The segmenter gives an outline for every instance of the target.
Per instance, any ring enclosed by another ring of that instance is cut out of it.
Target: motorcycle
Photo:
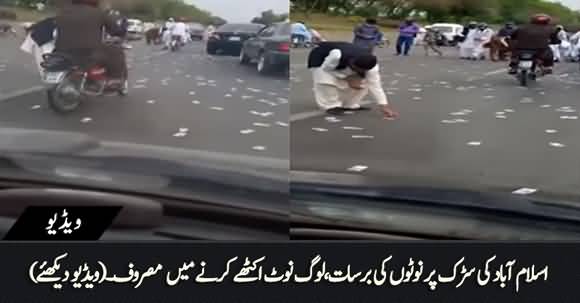
[[[521,86],[525,87],[528,86],[528,80],[535,81],[537,78],[537,74],[536,70],[540,68],[542,76],[544,73],[541,60],[538,59],[535,51],[522,51],[519,56],[518,70],[517,77]]]
[[[306,41],[306,37],[302,35],[298,34],[293,34],[292,37],[292,41],[291,46],[294,48],[311,48],[313,45],[313,43],[309,41]]]
[[[86,64],[80,63],[80,60],[64,53],[52,53],[43,55],[43,61],[41,64],[44,70],[43,82],[47,87],[47,93],[48,103],[51,109],[59,113],[68,113],[74,111],[79,108],[85,98],[90,97],[97,97],[114,95],[125,96],[128,94],[128,80],[126,76],[119,84],[110,84],[110,80],[107,76],[107,70],[103,67],[92,63]],[[123,46],[121,40],[110,42],[118,47],[127,48]]]

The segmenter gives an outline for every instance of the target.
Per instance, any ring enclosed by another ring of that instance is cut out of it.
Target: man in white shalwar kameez
[[[310,52],[308,66],[313,75],[315,101],[321,109],[332,115],[342,115],[346,111],[352,111],[369,110],[361,105],[362,100],[368,95],[372,95],[386,118],[394,118],[398,115],[390,106],[382,85],[377,58],[366,50],[347,42],[324,42]]]
[[[489,43],[494,35],[494,32],[487,24],[483,23],[479,25],[475,35],[475,45],[473,55],[470,57],[475,60],[485,59],[485,54],[486,50],[485,45]]]
[[[571,36],[570,40],[571,46],[571,52],[570,56],[571,56],[573,60],[577,61],[580,60],[580,31],[575,34]]]
[[[21,50],[34,56],[38,71],[41,77],[44,77],[44,68],[40,65],[43,61],[43,55],[54,52],[57,33],[56,27],[54,23],[54,18],[48,18],[32,26],[28,32],[24,41],[20,48]]]
[[[475,47],[475,39],[477,31],[477,23],[472,22],[464,29],[463,36],[463,41],[460,45],[460,59],[469,59],[472,57]]]
[[[175,24],[175,20],[173,18],[169,18],[168,20],[162,28],[161,39],[165,48],[167,49],[170,47],[172,32]]]
[[[180,20],[174,24],[171,30],[171,35],[174,36],[179,36],[181,39],[181,43],[185,44],[189,42],[190,35],[188,33],[187,25],[181,20]]]

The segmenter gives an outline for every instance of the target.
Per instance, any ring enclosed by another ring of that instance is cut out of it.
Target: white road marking
[[[537,189],[529,188],[521,188],[519,189],[515,190],[511,193],[513,194],[522,195],[529,195],[537,192],[538,191]]]
[[[483,75],[486,76],[490,76],[499,74],[503,73],[507,73],[507,69],[505,68],[504,68],[497,70],[488,72]]]
[[[24,89],[15,91],[5,94],[0,94],[0,102],[8,101],[8,100],[26,95],[42,91],[43,90],[47,88],[44,86],[35,86],[28,88]]]
[[[347,171],[352,172],[362,172],[368,169],[368,166],[358,165],[356,165],[352,167],[351,166],[348,170],[347,168]]]

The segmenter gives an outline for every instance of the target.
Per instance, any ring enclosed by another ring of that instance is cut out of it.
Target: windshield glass
[[[194,29],[204,30],[206,25],[216,28],[233,20],[221,29],[255,32],[263,26],[251,23],[253,18],[261,18],[263,12],[273,11],[277,22],[288,13],[288,0],[250,0],[243,4],[225,0],[212,0],[213,5],[208,7],[201,1],[148,1],[145,10],[142,1],[110,1],[111,11],[100,11],[117,24],[126,17],[130,27],[121,39],[110,39],[124,31],[111,30],[102,41],[100,33],[77,32],[92,25],[70,13],[70,7],[57,7],[61,1],[48,1],[46,11],[31,13],[25,3],[14,5],[24,23],[30,16],[51,26],[50,19],[54,14],[68,24],[56,35],[49,35],[40,49],[30,38],[23,44],[27,32],[19,25],[15,27],[19,38],[0,36],[0,174],[0,178],[54,182],[67,186],[92,185],[98,190],[124,189],[140,193],[184,196],[190,199],[210,186],[206,182],[231,182],[236,179],[241,187],[252,187],[277,178],[281,170],[287,175],[289,156],[289,105],[288,54],[281,53],[270,65],[258,67],[257,51],[248,64],[240,64],[240,54],[247,35],[231,41],[210,41],[209,34],[190,31],[189,25]],[[79,48],[104,42],[110,47],[76,52]],[[43,60],[43,54],[52,54],[56,44],[60,45],[57,53]],[[144,26],[143,20],[148,22],[146,31],[133,28]],[[94,40],[64,39],[68,36]],[[258,182],[250,176],[263,179]]]
[[[580,74],[578,70],[578,55],[568,43],[550,46],[547,39],[541,39],[548,55],[539,63],[520,59],[521,50],[516,47],[535,39],[531,32],[510,40],[495,39],[495,35],[506,21],[527,22],[527,17],[501,10],[501,5],[482,1],[472,2],[480,13],[439,10],[408,1],[408,10],[413,14],[392,18],[386,14],[375,18],[383,33],[365,40],[355,36],[350,28],[339,28],[348,20],[365,20],[368,16],[346,4],[314,8],[307,14],[301,13],[297,6],[294,22],[301,21],[320,32],[329,44],[297,33],[293,39],[291,86],[291,162],[293,188],[307,177],[311,192],[320,194],[316,198],[326,208],[323,222],[342,222],[343,216],[357,217],[359,224],[346,226],[349,230],[368,231],[376,226],[364,225],[364,213],[389,226],[388,207],[410,207],[432,198],[430,205],[420,204],[421,212],[406,214],[420,221],[423,211],[450,213],[448,207],[466,212],[452,215],[473,218],[489,207],[472,201],[484,197],[496,202],[492,209],[523,215],[540,202],[554,204],[534,213],[561,219],[568,214],[580,220],[580,186],[580,160],[575,156],[580,150],[577,138],[580,134],[579,109],[575,96],[580,90]],[[346,53],[351,57],[364,49],[372,52],[378,61],[371,69],[359,74],[349,67],[353,61],[338,59]],[[344,208],[333,204],[343,194],[346,200],[364,194],[374,207],[386,209],[383,217],[352,202],[352,208]],[[488,25],[486,30],[471,31],[466,37],[460,37],[460,28],[472,22]],[[574,8],[563,5],[553,18],[559,22],[574,14]],[[417,35],[418,27],[429,24],[444,36]],[[314,201],[313,195],[304,198],[312,211],[312,218],[323,212]],[[372,7],[380,12],[389,12],[390,4],[384,1]],[[412,18],[416,26],[396,26],[407,17]],[[323,195],[320,183],[338,184]],[[534,10],[529,2],[518,7],[521,11]],[[391,194],[393,188],[401,189],[394,198]],[[567,207],[575,211],[564,214]],[[546,6],[558,5],[545,1]]]

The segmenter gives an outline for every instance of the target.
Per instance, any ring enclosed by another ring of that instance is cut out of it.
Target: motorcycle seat
[[[73,64],[73,58],[69,55],[62,53],[58,53],[54,53],[44,54],[43,57],[43,61],[41,65],[44,69],[50,71],[65,70],[70,68]]]

